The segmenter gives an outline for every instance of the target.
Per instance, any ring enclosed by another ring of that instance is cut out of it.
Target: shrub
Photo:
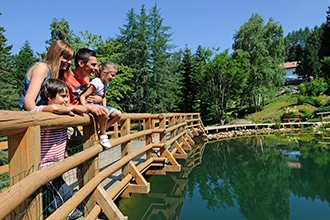
[[[300,92],[302,95],[311,96],[318,96],[327,90],[327,84],[323,78],[320,78],[313,80],[309,82],[305,82],[301,84],[300,84],[299,88]]]
[[[317,113],[324,112],[330,112],[330,106],[322,106],[318,108],[314,111],[315,116]]]
[[[297,102],[300,106],[301,105],[305,103],[308,104],[318,107],[322,106],[323,102],[321,98],[317,97],[313,97],[300,95],[299,97],[298,95]]]

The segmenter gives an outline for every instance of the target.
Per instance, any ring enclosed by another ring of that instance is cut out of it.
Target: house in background
[[[286,72],[286,73],[285,80],[286,78],[285,84],[290,84],[295,82],[300,81],[298,74],[296,73],[296,69],[299,64],[299,61],[290,61],[292,62],[287,62],[279,65],[284,68],[285,68]]]

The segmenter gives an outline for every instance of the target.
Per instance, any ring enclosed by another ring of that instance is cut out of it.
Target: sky
[[[45,41],[50,39],[50,25],[54,19],[65,19],[69,24],[71,30],[77,35],[81,32],[89,31],[89,33],[102,36],[103,40],[115,37],[120,34],[119,28],[127,24],[127,12],[133,8],[135,13],[139,14],[142,6],[149,10],[156,5],[160,10],[160,15],[164,20],[162,25],[171,27],[168,33],[171,33],[170,44],[176,45],[176,50],[183,49],[187,46],[194,53],[199,45],[210,48],[217,47],[222,51],[232,48],[233,36],[239,29],[254,14],[258,14],[264,19],[265,23],[271,18],[283,27],[285,37],[289,32],[297,31],[301,28],[319,26],[326,21],[326,12],[330,4],[330,0],[205,0],[201,1],[193,0],[96,0],[58,0],[54,1],[44,0],[1,0],[0,11],[0,27],[6,29],[4,33],[7,40],[7,45],[13,45],[11,53],[16,54],[27,40],[35,52],[45,52],[46,45]]]

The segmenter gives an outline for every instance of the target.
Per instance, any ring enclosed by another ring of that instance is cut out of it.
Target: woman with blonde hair
[[[25,76],[23,86],[23,91],[21,96],[19,105],[22,110],[26,110],[30,111],[32,110],[36,110],[36,106],[42,105],[39,93],[41,86],[45,79],[52,78],[58,78],[64,80],[65,82],[71,70],[70,68],[74,55],[74,51],[72,47],[63,40],[57,40],[50,46],[44,59],[42,62],[38,62],[31,66],[28,70]]]

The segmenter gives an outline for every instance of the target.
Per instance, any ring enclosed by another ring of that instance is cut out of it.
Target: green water
[[[151,191],[148,195],[134,194],[128,199],[122,199],[118,201],[120,210],[131,220],[149,220],[177,219],[181,220],[218,219],[277,220],[330,219],[330,151],[327,145],[320,143],[321,137],[317,136],[289,135],[281,135],[279,136],[263,136],[226,140],[195,146],[187,160],[179,160],[183,170],[179,173],[169,173],[165,176],[158,176],[146,177],[151,185]]]

